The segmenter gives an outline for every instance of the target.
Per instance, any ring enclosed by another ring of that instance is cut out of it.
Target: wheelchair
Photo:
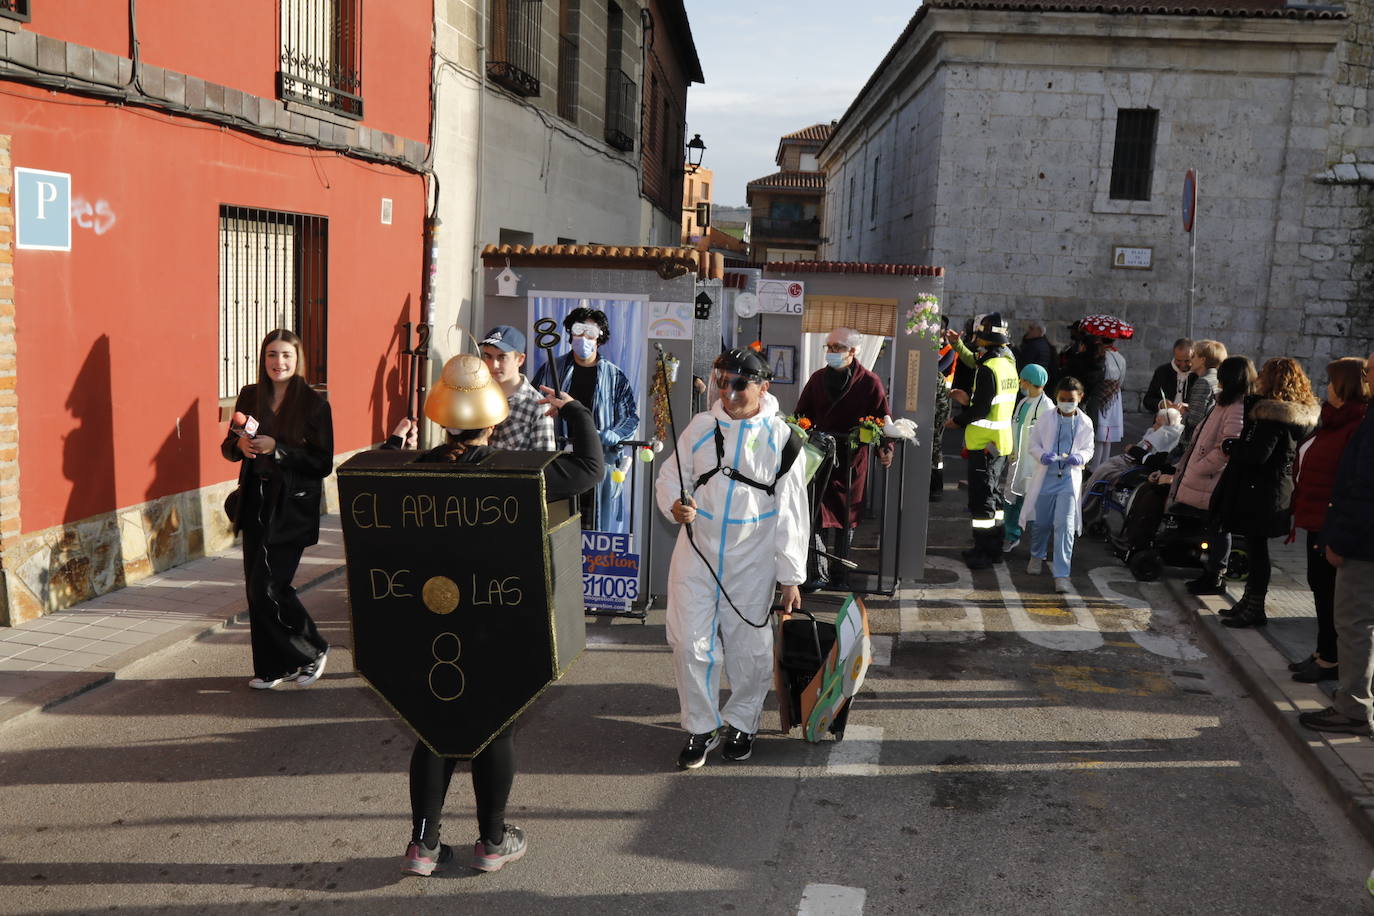
[[[1126,539],[1127,520],[1132,518],[1132,510],[1141,511],[1146,503],[1141,496],[1147,486],[1150,469],[1142,467],[1130,470],[1119,477],[1101,499],[1102,516],[1094,522],[1111,545],[1114,553],[1123,562],[1138,581],[1157,581],[1166,567],[1201,569],[1206,567],[1212,546],[1209,540],[1216,534],[1207,526],[1205,512],[1191,507],[1175,504],[1165,511],[1151,534],[1130,543]],[[1223,574],[1228,580],[1243,581],[1248,577],[1250,564],[1244,537],[1233,533],[1231,552]]]

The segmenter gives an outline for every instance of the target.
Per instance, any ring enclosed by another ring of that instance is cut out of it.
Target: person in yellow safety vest
[[[1000,487],[1006,461],[1013,448],[1012,420],[1019,383],[1015,360],[1008,346],[1008,329],[997,312],[983,316],[974,333],[974,341],[980,352],[975,355],[954,332],[946,332],[946,339],[958,352],[960,361],[976,370],[970,392],[955,392],[952,398],[966,408],[945,422],[946,429],[964,429],[964,451],[967,457],[969,510],[971,515],[973,546],[962,554],[970,569],[984,569],[1001,560],[1004,540],[1004,503]]]

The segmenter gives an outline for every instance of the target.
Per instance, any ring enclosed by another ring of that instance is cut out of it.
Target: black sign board
[[[585,646],[585,626],[581,596],[580,524],[563,503],[545,504],[542,470],[552,453],[499,452],[482,464],[415,463],[415,451],[362,452],[341,465],[338,474],[356,668],[436,754],[470,759],[506,727],[550,684],[563,674]]]

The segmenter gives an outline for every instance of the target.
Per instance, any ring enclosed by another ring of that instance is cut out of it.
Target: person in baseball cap
[[[525,377],[521,371],[526,359],[526,336],[518,329],[508,325],[498,325],[490,330],[480,342],[481,355],[494,381],[506,396],[510,409],[509,416],[497,426],[491,438],[491,445],[503,449],[552,451],[556,449],[554,422],[540,402],[542,396]]]

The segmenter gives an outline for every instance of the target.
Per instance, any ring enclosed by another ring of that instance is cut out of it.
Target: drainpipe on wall
[[[485,118],[485,102],[488,89],[487,72],[487,5],[484,0],[476,5],[479,9],[478,30],[478,65],[480,81],[479,86],[476,146],[475,197],[473,211],[473,254],[471,296],[471,323],[478,328],[484,328],[484,270],[481,254],[483,246],[481,235],[483,208]]]

